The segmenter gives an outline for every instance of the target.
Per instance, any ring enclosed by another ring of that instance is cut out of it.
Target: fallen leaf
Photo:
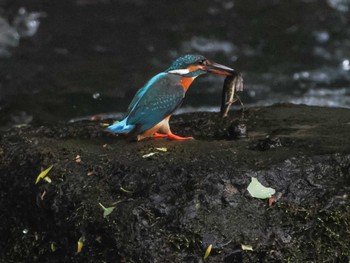
[[[15,125],[12,127],[19,128],[30,126],[27,124],[17,124],[19,125]]]
[[[36,184],[42,179],[46,177],[49,172],[53,167],[53,165],[50,166],[50,167],[43,171],[37,176],[35,184]]]
[[[165,147],[161,147],[159,148],[154,148],[157,150],[163,152],[167,152],[167,148]]]
[[[83,245],[84,238],[82,237],[80,237],[77,243],[77,252],[75,253],[80,253],[82,250],[84,243]]]
[[[102,242],[102,238],[103,237],[99,236],[98,237],[97,236],[95,240],[99,243],[101,244]]]
[[[206,260],[209,256],[212,249],[212,244],[210,244],[207,248],[204,256],[203,259]]]
[[[50,177],[48,176],[47,176],[42,179],[49,183],[53,182],[52,181]]]
[[[146,154],[141,157],[143,158],[147,158],[152,156],[158,153],[156,152],[152,152],[147,154]]]
[[[120,190],[123,192],[128,193],[130,193],[133,192],[122,187],[120,187]]]
[[[76,163],[81,163],[81,157],[82,156],[78,155],[73,159]]]
[[[115,208],[116,207],[110,207],[106,208],[105,206],[100,203],[98,204],[102,207],[103,211],[103,217],[105,218],[110,214],[112,213]]]
[[[253,249],[251,245],[247,245],[241,244],[241,249],[244,250],[249,251],[253,251]]]
[[[116,207],[109,207],[105,209],[103,215],[104,219],[105,218],[110,214],[112,213],[115,208]]]
[[[275,193],[275,189],[268,187],[263,186],[255,177],[252,177],[251,179],[251,183],[249,184],[247,189],[251,196],[257,198],[261,199],[265,199],[269,198]]]
[[[52,252],[55,252],[56,250],[55,242],[53,242],[50,244],[50,248]]]

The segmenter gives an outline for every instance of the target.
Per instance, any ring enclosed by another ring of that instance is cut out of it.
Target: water
[[[185,53],[200,53],[213,60],[243,72],[245,83],[245,91],[241,98],[247,106],[268,105],[279,102],[301,103],[334,107],[350,107],[350,49],[349,0],[297,0],[288,2],[280,0],[255,1],[251,0],[241,1],[218,0],[212,1],[178,1],[124,0],[116,1],[100,0],[50,1],[41,0],[19,1],[8,0],[0,2],[0,15],[11,22],[21,7],[44,14],[40,19],[40,26],[35,34],[29,38],[20,40],[18,45],[10,49],[11,57],[0,59],[0,126],[27,123],[47,123],[101,113],[123,112],[135,93],[149,78],[168,67],[173,59]],[[214,111],[219,109],[223,78],[214,74],[199,77],[189,90],[181,111],[209,110]]]

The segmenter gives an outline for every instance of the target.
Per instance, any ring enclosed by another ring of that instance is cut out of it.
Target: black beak
[[[218,63],[207,60],[207,65],[206,63],[205,69],[209,72],[210,72],[221,75],[226,75],[228,76],[233,74],[235,70],[226,66],[219,64]]]

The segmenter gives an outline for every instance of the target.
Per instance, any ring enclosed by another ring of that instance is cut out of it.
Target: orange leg
[[[190,140],[195,138],[192,137],[183,137],[176,135],[171,132],[167,134],[169,139],[176,140]]]
[[[158,138],[168,138],[172,140],[189,140],[194,138],[192,137],[183,137],[176,135],[172,133],[169,126],[169,123],[170,115],[153,127],[145,132],[144,134],[140,135],[139,136],[138,141],[147,137]]]
[[[155,138],[163,138],[168,137],[168,134],[156,133],[158,132],[154,133],[152,137]]]
[[[180,140],[178,141],[185,140],[189,140],[194,138],[192,137],[183,137],[176,135],[171,132],[170,132],[166,134],[156,133],[153,134],[153,138],[163,138],[168,137],[169,139],[176,140]]]

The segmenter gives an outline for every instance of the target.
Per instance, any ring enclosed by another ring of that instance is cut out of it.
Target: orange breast
[[[181,85],[184,89],[185,91],[185,93],[195,78],[194,77],[186,78],[188,77],[183,77],[180,82]]]

